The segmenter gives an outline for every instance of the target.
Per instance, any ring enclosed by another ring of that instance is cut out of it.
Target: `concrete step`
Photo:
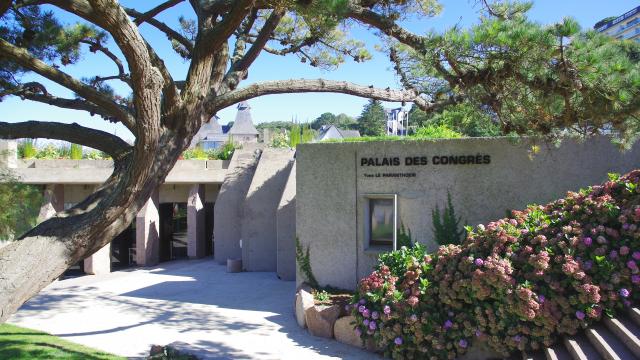
[[[562,343],[557,343],[544,349],[544,354],[547,360],[571,360],[572,358],[568,351]]]
[[[604,325],[599,323],[586,330],[587,337],[598,353],[606,360],[618,360],[633,359],[635,356],[624,344],[621,340]]]
[[[618,318],[612,318],[604,317],[603,322],[608,329],[631,351],[636,358],[640,358],[640,327],[628,319],[622,317]]]
[[[628,312],[632,321],[637,325],[640,326],[640,309],[636,307],[631,307]]]
[[[574,336],[569,336],[564,338],[564,344],[571,355],[572,359],[577,360],[590,360],[603,359],[598,352],[583,333],[580,333]]]

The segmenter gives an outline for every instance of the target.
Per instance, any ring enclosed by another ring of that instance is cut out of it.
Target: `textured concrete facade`
[[[280,279],[287,281],[294,281],[296,276],[295,244],[296,232],[296,215],[295,211],[296,183],[296,164],[294,163],[291,169],[278,206],[276,218],[277,226],[277,274]]]
[[[191,187],[187,203],[187,253],[189,258],[201,258],[205,256],[206,241],[205,236],[205,212],[204,208],[205,192],[205,187],[201,184],[196,184]]]
[[[263,151],[244,202],[244,207],[241,225],[242,251],[243,268],[248,271],[277,271],[277,229],[276,216],[281,197],[293,163],[294,151],[287,149],[280,149],[268,148]]]
[[[214,251],[215,261],[221,264],[226,264],[227,259],[241,259],[242,253],[240,246],[241,232],[241,221],[244,209],[244,202],[254,174],[259,157],[259,148],[248,144],[236,150],[229,165],[226,177],[220,188],[214,209]]]
[[[159,204],[159,197],[157,189],[136,215],[136,264],[142,266],[151,266],[156,265],[159,261],[159,233],[160,229]]]
[[[110,243],[105,246],[84,260],[84,272],[87,274],[96,275],[100,275],[107,274],[111,272],[111,245]]]
[[[563,195],[568,191],[606,180],[608,172],[625,172],[640,166],[640,143],[626,153],[621,152],[604,137],[589,140],[583,143],[567,140],[558,149],[543,144],[539,153],[530,158],[531,143],[524,141],[515,145],[507,139],[468,139],[425,141],[325,144],[308,144],[299,147],[297,157],[297,178],[296,215],[297,233],[303,246],[310,248],[312,268],[320,284],[353,289],[358,279],[369,274],[380,251],[366,244],[364,215],[369,195],[396,194],[398,198],[398,223],[411,230],[413,236],[431,250],[436,248],[432,235],[431,211],[438,205],[441,209],[446,205],[447,191],[451,194],[455,210],[464,224],[475,225],[503,217],[506,210],[521,209],[530,203],[544,203]],[[457,164],[450,163],[450,156],[455,156]],[[303,279],[299,273],[296,280]]]

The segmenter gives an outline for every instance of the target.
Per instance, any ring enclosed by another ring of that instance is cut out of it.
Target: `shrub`
[[[612,315],[640,299],[640,169],[621,177],[613,176],[606,183],[576,192],[569,192],[566,197],[543,206],[529,206],[525,211],[513,211],[512,216],[471,229],[462,245],[442,245],[434,255],[423,255],[419,247],[382,255],[375,271],[360,282],[352,304],[357,321],[355,331],[365,338],[373,338],[392,358],[454,358],[464,353],[473,342],[484,341],[491,348],[505,355],[516,350],[533,350],[550,345],[563,334],[573,334],[601,318],[603,314]]]
[[[65,152],[64,148],[62,147],[56,147],[58,146],[51,144],[49,144],[44,147],[40,149],[38,149],[36,155],[34,156],[38,159],[58,159],[62,158]]]
[[[231,141],[229,141],[224,144],[221,148],[217,150],[215,154],[216,154],[217,159],[224,160],[230,160],[232,157],[235,150],[235,149],[240,148]]]
[[[463,137],[463,135],[443,124],[444,125],[429,125],[425,127],[418,129],[413,137],[419,138],[442,139],[455,138],[459,138]]]
[[[70,159],[75,160],[81,160],[83,157],[83,148],[81,145],[75,144],[71,144],[70,149]]]
[[[441,213],[437,204],[435,208],[432,212],[432,222],[435,242],[439,245],[460,244],[462,239],[464,238],[464,231],[459,227],[460,218],[456,216],[454,207],[452,203],[450,192],[447,192],[447,204]]]
[[[18,143],[18,154],[19,158],[26,159],[30,159],[35,157],[37,152],[37,150],[35,146],[35,143],[33,139],[24,139]]]

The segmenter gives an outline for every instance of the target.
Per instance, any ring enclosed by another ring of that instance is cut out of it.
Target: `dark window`
[[[369,199],[369,215],[370,213],[369,223],[370,245],[393,245],[394,231],[394,199]]]

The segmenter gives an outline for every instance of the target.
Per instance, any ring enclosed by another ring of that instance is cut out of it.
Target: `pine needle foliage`
[[[456,244],[460,244],[464,237],[464,230],[460,228],[460,217],[456,216],[454,207],[452,203],[451,194],[447,191],[447,204],[444,209],[440,211],[438,204],[432,212],[432,221],[435,240],[437,244],[441,245]]]

